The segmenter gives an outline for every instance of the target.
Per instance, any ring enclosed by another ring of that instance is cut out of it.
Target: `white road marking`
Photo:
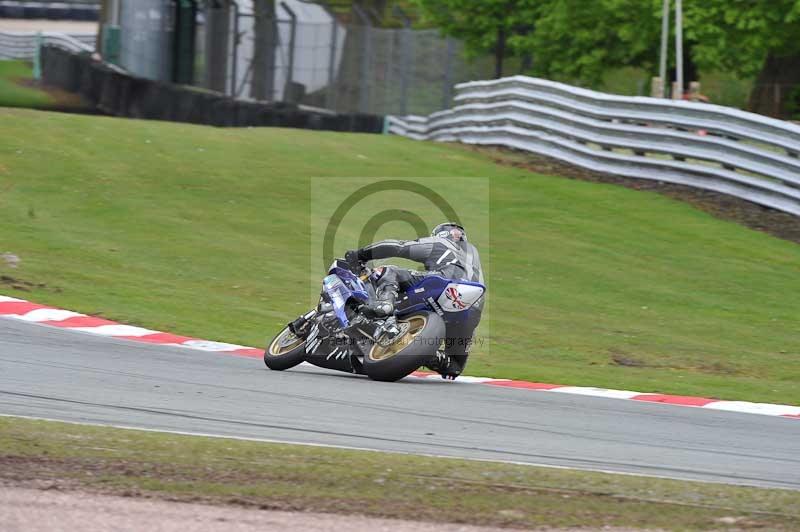
[[[52,308],[43,308],[31,311],[23,315],[19,315],[18,319],[34,322],[51,321],[63,321],[72,317],[82,317],[86,316],[85,314],[64,310]]]
[[[133,326],[116,324],[118,325],[105,325],[94,327],[79,327],[69,328],[69,330],[73,330],[106,336],[124,336],[139,337],[157,333],[160,331],[156,331]]]

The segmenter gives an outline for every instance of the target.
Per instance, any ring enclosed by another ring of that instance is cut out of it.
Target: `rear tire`
[[[443,321],[437,314],[425,311],[413,314],[397,320],[399,325],[408,326],[408,330],[394,342],[386,346],[382,346],[378,343],[373,344],[370,350],[364,358],[364,371],[372,380],[392,382],[402,379],[423,365],[436,351],[445,337],[445,325]]]
[[[305,340],[294,335],[287,326],[268,344],[264,354],[264,360],[265,364],[269,369],[280,371],[288,369],[301,363],[305,360],[306,356],[305,348],[306,344]]]

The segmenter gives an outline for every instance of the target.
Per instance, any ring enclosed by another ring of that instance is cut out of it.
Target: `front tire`
[[[419,312],[397,320],[399,326],[407,327],[406,331],[391,344],[385,345],[375,342],[364,358],[364,371],[372,380],[392,382],[402,379],[423,365],[436,351],[445,337],[445,325],[443,321],[437,314],[429,312]]]
[[[287,326],[268,344],[264,354],[264,360],[265,364],[269,369],[280,371],[288,369],[297,365],[304,361],[306,357],[305,349],[306,345],[305,340],[294,335]]]

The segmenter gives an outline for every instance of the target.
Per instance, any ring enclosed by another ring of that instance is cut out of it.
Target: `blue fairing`
[[[335,275],[341,279],[351,292],[353,297],[355,297],[363,301],[368,301],[369,295],[365,283],[357,276],[350,271],[339,267],[332,267],[328,273]]]
[[[347,317],[345,309],[347,301],[352,297],[363,302],[368,301],[369,297],[366,286],[362,280],[350,271],[334,265],[330,268],[329,273],[323,280],[323,290],[328,296],[333,306],[334,311],[341,324],[345,327],[349,326],[349,320]]]
[[[398,317],[424,310],[434,310],[443,318],[446,323],[457,323],[467,319],[473,310],[473,305],[461,311],[456,311],[451,307],[445,313],[437,302],[442,294],[451,283],[455,282],[459,285],[467,285],[477,287],[484,291],[485,287],[480,283],[463,280],[454,280],[435,275],[429,275],[405,291],[405,297],[397,309]],[[337,260],[331,265],[328,276],[323,279],[323,290],[331,304],[336,315],[342,325],[347,328],[350,324],[346,311],[347,302],[352,298],[365,303],[369,301],[370,296],[366,285],[361,279],[348,269],[343,261]]]
[[[334,312],[343,326],[349,326],[349,321],[346,315],[345,308],[346,302],[351,297],[352,292],[337,275],[327,275],[323,280],[323,291],[328,297],[333,307]]]

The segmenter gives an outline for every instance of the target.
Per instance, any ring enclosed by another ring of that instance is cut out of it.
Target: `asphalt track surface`
[[[411,378],[398,383],[378,383],[362,377],[311,368],[274,372],[267,370],[260,359],[134,343],[0,318],[0,414],[18,415],[163,430],[535,464],[796,489],[800,489],[800,422],[792,419],[610,399]]]

